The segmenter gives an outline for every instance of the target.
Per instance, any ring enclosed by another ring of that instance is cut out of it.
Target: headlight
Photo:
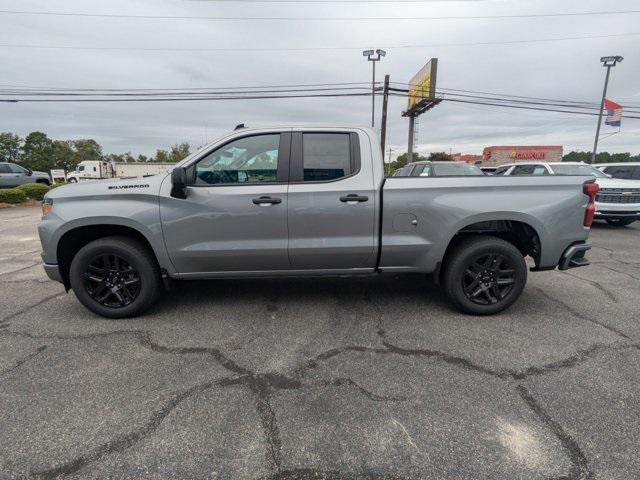
[[[52,210],[53,206],[53,200],[50,198],[45,197],[42,202],[42,213],[43,217],[45,216]]]

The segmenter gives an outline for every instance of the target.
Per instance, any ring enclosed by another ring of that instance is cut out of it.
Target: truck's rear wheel
[[[514,245],[499,238],[488,236],[481,236],[466,239],[457,244],[447,257],[443,273],[443,287],[448,297],[457,309],[466,313],[478,315],[487,315],[497,313],[507,308],[515,302],[520,295],[526,283],[527,275],[527,268],[522,254]]]
[[[138,241],[125,237],[106,237],[89,243],[79,250],[72,261],[69,276],[72,289],[81,303],[95,314],[110,318],[120,318],[131,317],[141,314],[156,302],[161,291],[161,280],[158,265],[149,249]]]

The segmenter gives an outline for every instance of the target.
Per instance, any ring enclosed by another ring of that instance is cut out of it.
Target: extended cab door
[[[217,272],[242,272],[289,269],[287,250],[287,186],[291,132],[279,132],[257,133],[253,132],[233,138],[198,158],[187,167],[190,184],[186,190],[186,199],[169,197],[170,185],[164,186],[161,201],[162,228],[168,253],[179,274],[193,275]]]
[[[368,136],[351,131],[337,130],[305,130],[293,132],[288,202],[289,257],[292,269],[369,269],[375,266],[375,246],[377,237],[375,223],[376,188],[374,184],[370,146]]]

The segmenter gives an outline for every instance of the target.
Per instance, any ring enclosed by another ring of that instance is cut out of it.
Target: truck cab
[[[72,183],[76,183],[81,181],[107,179],[115,177],[113,167],[110,162],[102,161],[96,160],[98,161],[83,161],[79,163],[74,171],[67,174],[67,182]]]

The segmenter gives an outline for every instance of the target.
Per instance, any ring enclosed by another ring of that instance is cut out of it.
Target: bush
[[[15,188],[21,191],[29,198],[36,200],[41,201],[46,193],[50,190],[50,187],[44,184],[38,183],[29,183],[20,185]]]
[[[0,203],[7,203],[11,204],[22,203],[27,199],[26,194],[22,191],[16,188],[10,189],[0,189]]]

